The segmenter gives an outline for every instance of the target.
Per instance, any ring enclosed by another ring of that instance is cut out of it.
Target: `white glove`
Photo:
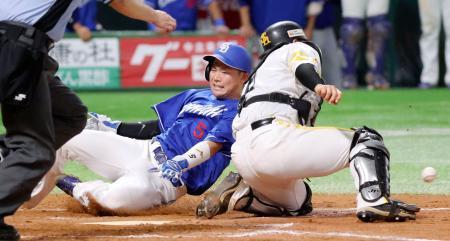
[[[85,129],[102,131],[106,132],[110,132],[115,134],[117,133],[117,129],[121,122],[122,121],[115,121],[111,120],[108,116],[100,114],[93,112],[89,112],[88,114],[90,117],[87,121],[85,128]]]

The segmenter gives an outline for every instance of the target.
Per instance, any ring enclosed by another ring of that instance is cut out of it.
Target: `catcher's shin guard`
[[[350,155],[350,164],[352,169],[356,173],[359,187],[358,188],[364,201],[369,202],[375,202],[384,197],[388,199],[390,195],[389,174],[389,153],[384,144],[381,135],[374,130],[367,127],[363,127],[356,130],[353,140]]]
[[[231,197],[234,193],[238,187],[240,183],[243,183],[241,176],[237,173],[230,172],[225,178],[213,191],[206,193],[203,199],[197,207],[196,212],[196,217],[205,217],[210,219],[217,215],[227,212],[229,202]]]
[[[312,201],[311,203],[312,196],[312,192],[308,185],[305,181],[306,192],[306,196],[305,200],[300,209],[292,211],[286,209],[266,202],[255,196],[251,188],[243,182],[242,182],[237,189],[231,198],[228,206],[229,210],[241,211],[243,212],[252,213],[261,216],[301,216],[305,215],[309,213],[313,210]]]
[[[399,201],[394,201],[390,200],[390,187],[389,164],[389,153],[385,146],[381,135],[374,130],[367,127],[363,127],[356,130],[351,149],[350,156],[350,165],[354,174],[354,179],[362,199],[368,204],[358,208],[357,212],[357,216],[362,222],[385,221],[404,221],[408,219],[415,219],[415,212],[418,212],[420,209],[414,205],[409,205]]]

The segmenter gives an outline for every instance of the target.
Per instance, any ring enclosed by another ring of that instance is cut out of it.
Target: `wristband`
[[[183,170],[190,169],[196,166],[209,159],[210,157],[210,148],[207,142],[204,141],[200,142],[195,145],[185,153],[182,155],[174,158],[172,159],[180,162],[182,158],[186,160],[188,165],[186,167],[186,163],[183,163],[183,167],[182,165]]]
[[[215,19],[214,22],[213,20],[214,26],[218,27],[221,26],[225,26],[225,22],[224,19],[220,18],[219,19]]]

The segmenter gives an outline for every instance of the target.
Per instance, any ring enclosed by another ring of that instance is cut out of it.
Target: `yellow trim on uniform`
[[[289,60],[290,63],[296,61],[304,61],[309,59],[309,58],[304,52],[300,51],[297,51],[293,53],[291,58]]]
[[[347,128],[343,128],[330,126],[314,127],[304,126],[300,124],[290,122],[290,121],[283,120],[279,119],[275,119],[273,123],[280,125],[280,126],[288,128],[289,127],[292,125],[293,127],[301,129],[311,130],[316,129],[314,130],[321,129],[336,129],[342,131],[354,131],[351,129]]]

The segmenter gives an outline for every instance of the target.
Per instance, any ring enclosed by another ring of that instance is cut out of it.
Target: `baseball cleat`
[[[206,193],[203,199],[197,207],[196,214],[197,217],[205,217],[210,219],[217,215],[224,213],[228,210],[230,199],[242,181],[242,177],[237,173],[230,172],[225,178],[213,191]]]
[[[417,218],[415,213],[421,210],[416,205],[408,204],[398,201],[391,200],[390,202],[376,206],[372,207],[364,207],[357,210],[357,216],[361,221],[366,222],[386,221],[389,222],[403,222],[409,219],[414,220]]]
[[[5,224],[2,217],[1,219],[0,217],[0,241],[15,241],[20,240],[20,236],[18,232],[13,226]]]
[[[73,190],[76,184],[81,183],[81,180],[78,178],[74,176],[66,175],[62,175],[57,178],[56,186],[66,193],[67,194],[73,197]]]

